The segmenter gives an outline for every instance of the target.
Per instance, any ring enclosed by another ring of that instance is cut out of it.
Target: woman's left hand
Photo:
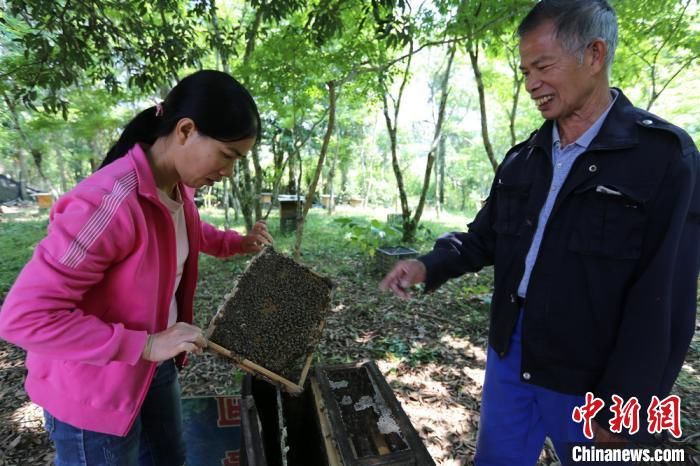
[[[268,231],[266,223],[264,220],[258,220],[249,233],[243,237],[241,245],[241,253],[246,254],[255,253],[260,251],[264,245],[270,245],[273,243],[273,239]]]

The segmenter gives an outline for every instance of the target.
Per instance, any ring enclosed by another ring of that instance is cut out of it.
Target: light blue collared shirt
[[[552,131],[552,153],[553,175],[547,198],[539,214],[537,226],[531,245],[525,260],[525,270],[518,289],[518,296],[525,298],[530,278],[541,244],[546,225],[557,197],[575,161],[588,147],[599,131],[619,93],[611,88],[612,101],[596,121],[574,142],[563,148],[560,147],[560,138],[556,121],[554,123]]]

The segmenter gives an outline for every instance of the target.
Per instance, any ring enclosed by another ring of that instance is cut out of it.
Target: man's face
[[[586,60],[588,52],[586,47],[583,63],[579,62],[578,54],[567,52],[556,37],[553,24],[549,22],[545,22],[521,38],[520,45],[521,69],[525,77],[526,89],[543,117],[550,120],[561,120],[570,117],[576,112],[582,109],[593,92],[595,81],[592,71]]]

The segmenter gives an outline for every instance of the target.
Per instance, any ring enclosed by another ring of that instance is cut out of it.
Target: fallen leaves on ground
[[[485,358],[491,273],[470,274],[448,283],[432,295],[424,295],[417,291],[413,300],[403,301],[377,290],[378,277],[371,274],[359,256],[329,257],[320,252],[303,259],[320,273],[330,276],[336,283],[332,311],[315,354],[315,363],[329,364],[353,362],[368,358],[374,359],[438,465],[453,466],[470,464],[474,454]],[[48,465],[53,457],[51,446],[43,430],[41,410],[28,401],[23,389],[24,367],[24,352],[0,340],[0,466]],[[205,352],[190,355],[190,363],[181,373],[181,384],[184,396],[221,395],[235,393],[240,387],[241,374],[225,358]],[[682,399],[684,436],[675,443],[700,459],[700,419],[700,337],[696,336],[675,391]],[[205,258],[202,262],[196,305],[198,325],[205,327],[245,264],[242,260],[219,262]],[[551,447],[545,445],[538,465],[556,465],[556,457]]]

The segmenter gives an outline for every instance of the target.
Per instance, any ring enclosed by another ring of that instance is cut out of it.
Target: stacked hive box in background
[[[297,228],[297,224],[300,218],[302,207],[305,201],[305,197],[296,195],[278,195],[278,199],[280,211],[280,231],[282,234],[294,232]]]
[[[246,359],[288,379],[297,371],[301,370],[305,360],[312,352],[320,339],[324,322],[330,307],[332,282],[292,259],[278,253],[271,247],[266,247],[264,251],[254,258],[241,276],[233,292],[213,319],[209,329],[209,339],[215,343]]]
[[[382,248],[378,248],[375,252],[375,265],[374,269],[376,274],[383,276],[391,270],[395,264],[402,260],[417,258],[419,252],[409,247],[384,247]]]

